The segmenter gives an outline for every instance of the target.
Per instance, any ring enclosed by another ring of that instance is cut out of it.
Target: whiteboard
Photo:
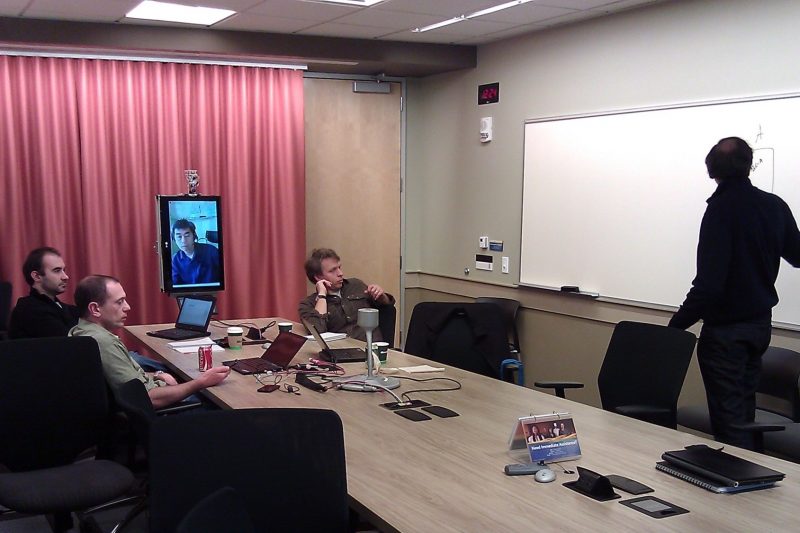
[[[716,183],[708,177],[704,162],[706,154],[719,139],[735,135],[747,140],[754,149],[754,169],[750,177],[756,187],[778,194],[790,205],[796,217],[800,215],[800,95],[785,95],[755,99],[527,121],[525,125],[520,284],[556,288],[569,285],[606,297],[635,303],[680,306],[695,275],[697,238],[707,199],[715,191]],[[776,286],[781,300],[773,312],[773,321],[800,326],[800,271],[783,261]]]

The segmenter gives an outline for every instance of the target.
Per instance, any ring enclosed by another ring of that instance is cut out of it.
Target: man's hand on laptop
[[[195,379],[205,388],[217,385],[227,378],[230,373],[230,368],[226,366],[217,366],[219,367],[214,367],[202,373]]]

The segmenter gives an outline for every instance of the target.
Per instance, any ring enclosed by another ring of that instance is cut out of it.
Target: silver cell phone
[[[539,470],[547,468],[545,465],[534,463],[526,463],[524,464],[509,464],[505,466],[504,471],[506,475],[510,476],[527,475],[531,475],[535,474]]]

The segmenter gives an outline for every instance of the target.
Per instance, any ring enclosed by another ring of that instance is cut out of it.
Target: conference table
[[[800,465],[734,447],[726,447],[726,451],[785,473],[787,477],[771,489],[735,494],[716,494],[654,469],[663,452],[702,442],[719,448],[718,443],[685,433],[645,423],[555,396],[390,350],[387,365],[392,368],[426,364],[446,368],[444,372],[414,373],[396,372],[393,376],[421,379],[445,377],[459,381],[462,389],[448,392],[420,392],[411,397],[454,410],[461,416],[412,422],[379,405],[394,399],[386,392],[365,393],[331,389],[323,393],[300,387],[300,395],[278,391],[269,394],[257,393],[257,378],[233,372],[222,384],[204,391],[204,395],[224,409],[285,407],[334,409],[342,419],[345,437],[348,491],[352,507],[382,531],[421,532],[554,531],[797,531],[800,523],[795,506],[800,502]],[[507,450],[510,436],[518,417],[566,412],[573,416],[582,454],[577,460],[551,465],[558,478],[552,483],[536,483],[532,476],[505,476],[503,466],[519,460]],[[655,519],[618,503],[636,497],[616,489],[623,498],[600,503],[561,485],[577,478],[577,474],[565,474],[559,464],[574,472],[577,465],[602,474],[619,474],[653,487],[653,496],[690,511],[686,514]],[[199,375],[197,354],[182,354],[169,347],[166,340],[145,335],[170,324],[131,326],[126,328],[143,345],[163,358],[179,378],[190,379]],[[216,366],[229,359],[261,356],[263,349],[257,345],[212,354]],[[414,389],[447,388],[453,384],[435,381],[420,383],[402,379],[396,394]],[[306,362],[320,350],[315,341],[307,341],[292,362]],[[364,373],[364,363],[342,364],[349,376]],[[331,343],[331,347],[364,346],[357,341],[347,339]],[[212,322],[212,339],[225,336],[225,327]],[[274,319],[263,318],[229,322],[265,325]],[[278,335],[276,326],[264,333],[270,339]],[[294,324],[294,333],[307,334],[302,325]],[[294,384],[293,376],[283,380]]]

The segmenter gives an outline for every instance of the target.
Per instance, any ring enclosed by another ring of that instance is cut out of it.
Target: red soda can
[[[200,346],[198,349],[198,366],[200,371],[203,372],[210,369],[213,365],[212,354],[212,345],[207,345],[205,346]]]

